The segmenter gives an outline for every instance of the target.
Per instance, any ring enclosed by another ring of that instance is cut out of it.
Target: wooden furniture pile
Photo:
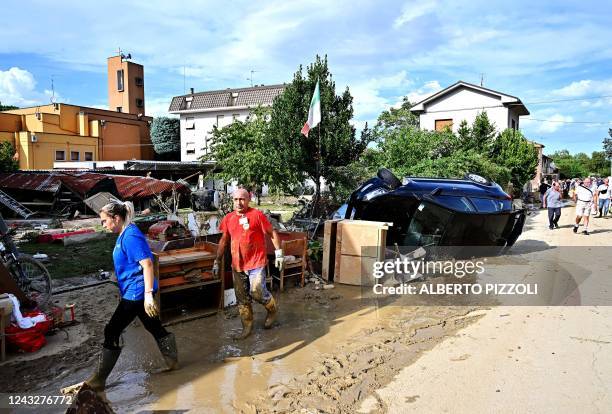
[[[194,247],[158,252],[154,252],[155,275],[158,281],[159,289],[156,298],[160,311],[162,322],[166,325],[194,319],[213,314],[223,308],[224,288],[223,278],[215,277],[212,271],[213,263],[216,258],[217,244],[207,242],[197,243]],[[224,262],[222,257],[220,263],[219,275],[223,275]]]

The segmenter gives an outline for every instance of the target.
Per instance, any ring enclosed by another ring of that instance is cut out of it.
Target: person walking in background
[[[567,179],[563,181],[562,193],[564,199],[568,198],[571,184],[571,180]]]
[[[597,191],[597,195],[599,211],[599,216],[601,219],[602,215],[607,218],[609,208],[610,196],[609,183],[609,179],[605,178],[602,184],[598,186]]]
[[[589,235],[588,227],[589,221],[589,216],[593,205],[594,195],[591,189],[591,177],[586,177],[582,183],[576,186],[576,190],[573,198],[576,203],[576,215],[575,224],[572,231],[577,234],[582,219],[584,223],[584,230],[582,234]]]
[[[553,182],[552,186],[545,192],[543,207],[548,209],[549,229],[559,228],[558,222],[560,218],[561,213],[562,201],[562,195],[560,186],[560,182]]]
[[[541,205],[543,209],[544,207],[544,196],[548,190],[550,186],[548,184],[546,179],[544,179],[541,183],[539,187],[540,199]]]

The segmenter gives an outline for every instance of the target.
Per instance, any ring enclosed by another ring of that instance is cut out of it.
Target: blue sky
[[[95,3],[79,1],[3,1],[1,6],[3,40],[0,44],[0,102],[25,107],[50,102],[52,77],[57,101],[101,108],[107,106],[106,57],[116,54],[119,47],[133,56],[133,60],[144,65],[147,115],[164,116],[172,96],[183,94],[185,88],[194,87],[196,91],[248,86],[251,69],[256,85],[289,82],[300,64],[308,65],[316,54],[327,54],[338,92],[348,85],[354,98],[355,124],[359,129],[366,121],[373,123],[382,110],[398,105],[406,95],[413,103],[459,80],[478,84],[483,73],[485,86],[521,98],[532,114],[521,122],[521,129],[529,139],[544,143],[546,154],[564,148],[573,153],[601,150],[601,142],[612,125],[612,24],[612,3],[596,1],[446,1],[438,0],[406,1],[205,1],[175,2],[150,0]]]

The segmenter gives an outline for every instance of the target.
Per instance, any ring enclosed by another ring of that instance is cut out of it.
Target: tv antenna
[[[481,87],[485,86],[484,85],[484,73],[481,73],[480,84]]]
[[[125,60],[129,60],[132,59],[131,53],[124,54],[121,50],[120,46],[118,50],[119,51],[119,55],[121,59],[121,61]]]
[[[254,70],[250,70],[250,77],[246,78],[246,79],[250,81],[251,87],[253,87],[253,74],[259,71]]]
[[[51,75],[51,87],[52,95],[50,99],[51,103],[54,104],[56,103],[56,100],[54,90],[54,81],[53,76],[55,75]]]

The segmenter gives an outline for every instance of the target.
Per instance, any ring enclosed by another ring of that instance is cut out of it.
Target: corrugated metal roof
[[[61,185],[61,181],[56,173],[47,173],[43,174],[35,173],[15,172],[17,173],[0,173],[0,188],[23,189],[36,191],[56,193],[59,189]]]
[[[15,173],[0,173],[0,189],[5,188],[49,192],[54,193],[58,192],[62,184],[69,188],[83,198],[99,191],[106,191],[110,188],[117,191],[118,195],[124,200],[136,200],[150,197],[157,194],[167,195],[172,192],[173,188],[180,193],[186,193],[191,192],[187,186],[168,180],[159,180],[149,177],[137,177],[102,174],[86,172],[37,173],[17,172]]]
[[[242,88],[200,92],[192,94],[174,97],[171,102],[168,112],[174,112],[186,110],[208,109],[228,107],[235,107],[265,105],[271,105],[276,97],[283,92],[286,87],[285,85],[271,85],[267,86],[258,86],[247,88]],[[187,108],[187,98],[192,97],[191,107]]]
[[[173,188],[180,193],[186,193],[191,192],[189,188],[182,184],[167,180],[159,180],[149,177],[143,177],[123,176],[113,175],[111,176],[115,182],[120,197],[124,200],[131,200],[151,197],[152,195],[163,194],[167,195],[172,192]]]

